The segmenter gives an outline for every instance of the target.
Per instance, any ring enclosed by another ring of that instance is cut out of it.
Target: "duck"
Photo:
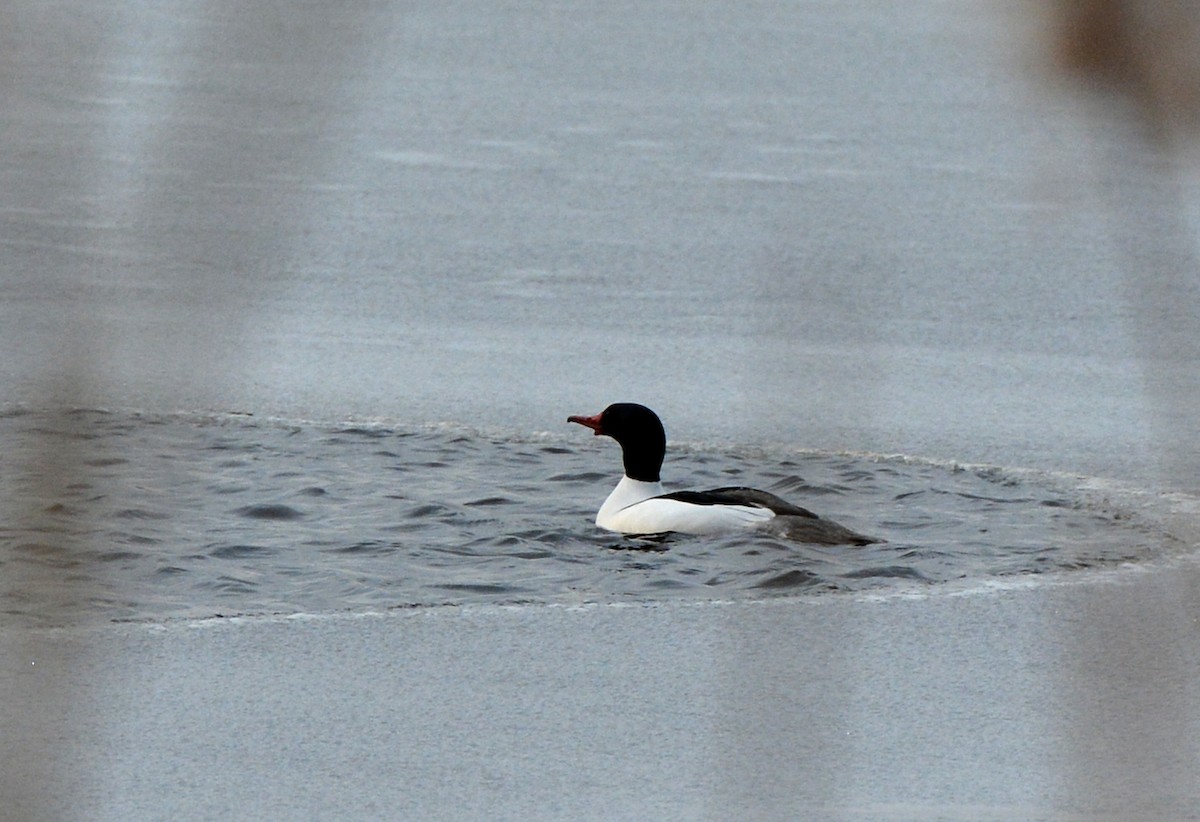
[[[766,491],[740,486],[698,491],[665,491],[661,481],[661,469],[666,451],[666,432],[656,412],[638,403],[613,403],[596,415],[570,415],[566,421],[591,429],[595,435],[612,437],[622,448],[624,475],[602,504],[595,519],[597,527],[630,536],[654,536],[666,534],[715,535],[758,529],[801,542],[824,545],[868,545],[882,540],[863,535]]]

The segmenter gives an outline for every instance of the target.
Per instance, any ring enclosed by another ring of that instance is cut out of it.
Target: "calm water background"
[[[1165,456],[1191,452],[1200,410],[1175,398],[1196,396],[1196,296],[1189,233],[1178,233],[1179,182],[1129,132],[1063,93],[1038,91],[1028,68],[1030,8],[1003,15],[990,3],[919,3],[901,15],[880,4],[768,3],[722,8],[395,4],[207,5],[203,11],[98,2],[80,10],[68,4],[19,4],[4,12],[5,161],[0,169],[0,239],[4,252],[0,331],[5,400],[39,404],[66,392],[71,405],[175,411],[241,411],[334,422],[363,417],[543,430],[564,414],[630,398],[654,406],[683,437],[905,454],[1113,476],[1195,491],[1194,473]]]
[[[362,815],[574,816],[610,809],[633,817],[894,818],[1195,818],[1200,709],[1195,632],[1200,331],[1193,177],[1104,103],[1045,86],[1028,64],[1037,5],[975,2],[674,4],[74,2],[13,2],[0,9],[0,547],[5,747],[0,787],[16,813],[103,818]],[[682,540],[644,552],[596,532],[589,520],[615,476],[616,451],[561,422],[622,399],[658,409],[675,443],[667,479],[680,486],[745,482],[775,489],[890,543],[849,554],[738,540]],[[641,610],[543,605],[638,602]]]

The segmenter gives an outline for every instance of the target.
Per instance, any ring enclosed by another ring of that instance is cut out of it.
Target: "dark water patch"
[[[236,544],[234,545],[224,545],[213,548],[207,553],[210,557],[218,559],[245,559],[263,557],[275,553],[274,549],[259,545]]]
[[[651,590],[661,591],[668,590],[674,590],[676,591],[689,589],[696,586],[683,580],[674,578],[667,577],[650,580],[646,586]]]
[[[507,537],[521,540],[531,544],[539,544],[552,547],[578,541],[579,537],[578,533],[569,529],[555,528],[534,527],[516,531]]]
[[[488,596],[503,596],[507,597],[516,594],[530,593],[521,587],[492,583],[446,583],[433,586],[441,590],[458,593],[478,594]]]
[[[639,538],[629,538],[625,541],[619,542],[611,542],[605,546],[609,551],[624,552],[632,552],[637,553],[642,552],[663,553],[671,550],[671,534],[664,534],[660,535],[649,535]]]
[[[460,539],[451,543],[427,547],[428,555],[431,560],[446,555],[471,560],[483,560],[492,552],[488,550],[490,539],[482,539],[470,541],[464,541]]]
[[[599,471],[582,471],[584,472],[564,473],[557,473],[547,477],[547,481],[552,482],[577,483],[577,484],[588,483],[598,483],[611,479],[611,474],[607,474]]]
[[[116,457],[107,457],[105,458],[96,458],[84,460],[83,464],[90,467],[112,467],[126,464],[128,460]]]
[[[148,510],[144,508],[125,508],[115,511],[113,516],[120,519],[135,520],[165,520],[170,519],[171,515],[165,512]]]
[[[846,579],[870,579],[875,578],[926,581],[931,581],[920,571],[914,567],[898,565],[864,568],[847,572],[841,576]]]
[[[44,513],[59,516],[67,517],[80,516],[82,509],[73,507],[61,502],[57,502],[47,506],[42,509]]]
[[[72,422],[70,427],[37,427],[30,429],[29,433],[51,442],[62,440],[67,441],[88,442],[96,439],[100,436],[92,431],[79,428]]]
[[[971,493],[948,491],[938,488],[937,493],[958,493],[966,499],[977,500],[983,502],[1001,504],[1029,504],[1036,501],[1032,498],[1028,497],[1008,498],[1003,498]]]
[[[234,452],[248,454],[259,452],[261,448],[260,443],[241,441],[231,439],[222,439],[206,444],[206,450],[221,453],[228,452]],[[235,466],[244,464],[244,459],[240,458],[224,461],[219,464]]]
[[[514,463],[535,464],[540,463],[543,457],[543,453],[536,453],[532,451],[524,450],[514,450],[510,457]],[[493,443],[493,445],[498,445],[498,443]]]
[[[825,584],[821,576],[813,572],[801,569],[791,569],[774,575],[754,584],[753,588],[767,589],[802,588]]]
[[[258,586],[254,582],[227,575],[222,575],[210,580],[201,582],[196,586],[201,589],[205,589],[223,595],[252,595],[256,593]]]
[[[253,490],[253,486],[245,484],[226,484],[223,483],[210,486],[208,490],[215,494],[224,495],[235,495],[244,493]]]
[[[348,427],[337,430],[337,434],[376,440],[385,438],[391,436],[391,432],[383,428]]]
[[[507,555],[516,559],[527,560],[539,560],[552,558],[554,556],[553,552],[543,549],[535,549],[531,548],[522,550],[514,550],[507,552]]]
[[[514,501],[504,497],[496,496],[489,496],[469,501],[464,504],[470,507],[491,507],[513,505]]]
[[[120,544],[145,547],[159,545],[163,542],[159,538],[142,534],[117,533],[113,535],[113,539]]]
[[[459,548],[462,556],[476,556],[487,557],[504,556],[516,559],[544,559],[554,555],[551,550],[532,541],[511,535],[499,535],[480,537],[470,540]]]
[[[410,518],[443,522],[451,522],[457,520],[461,515],[458,510],[444,503],[431,502],[415,505],[403,513]]]
[[[136,560],[140,560],[144,557],[142,554],[126,551],[111,551],[99,554],[96,558],[102,562],[118,562]]]
[[[14,546],[10,555],[14,560],[46,569],[55,569],[61,571],[86,568],[88,564],[86,557],[78,552],[65,549],[58,545],[43,543],[21,543]]]
[[[860,547],[822,547],[791,543],[758,531],[719,537],[632,538],[601,532],[592,519],[620,473],[619,451],[604,438],[550,442],[465,435],[458,429],[295,426],[242,417],[198,418],[112,414],[64,418],[34,414],[0,417],[0,438],[15,464],[34,464],[49,438],[77,428],[80,461],[120,451],[122,461],[104,465],[64,493],[13,471],[0,472],[0,495],[10,510],[32,512],[26,522],[9,518],[0,531],[0,565],[50,569],[57,585],[78,585],[82,591],[69,612],[36,592],[0,588],[0,610],[40,625],[56,619],[158,617],[201,612],[278,613],[478,602],[811,596],[917,586],[926,591],[952,580],[1044,574],[1138,562],[1179,548],[1176,542],[1137,509],[1094,497],[1067,481],[1019,472],[850,456],[685,445],[671,451],[663,471],[669,490],[741,484],[764,488],[859,531],[886,538],[886,543]]]
[[[327,553],[363,556],[384,556],[396,553],[398,548],[392,544],[375,540],[371,540],[347,545],[321,549]]]
[[[237,509],[233,512],[240,516],[252,519],[286,521],[304,519],[305,513],[284,504],[256,504]]]
[[[429,529],[429,523],[422,520],[410,520],[379,526],[381,530],[386,533],[398,534],[405,533],[414,533],[418,534]]]
[[[831,488],[811,484],[801,476],[794,474],[789,474],[772,480],[767,490],[782,495],[791,493],[817,495],[835,493]]]

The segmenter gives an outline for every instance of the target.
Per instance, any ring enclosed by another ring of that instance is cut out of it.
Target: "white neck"
[[[629,506],[664,493],[661,482],[649,482],[632,479],[624,475],[621,480],[607,498],[599,510],[596,517],[596,523],[599,527],[611,530],[622,530],[613,526],[613,518],[621,511]]]

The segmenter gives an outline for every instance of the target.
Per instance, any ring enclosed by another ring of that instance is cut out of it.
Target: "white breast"
[[[665,492],[660,483],[643,482],[624,477],[606,500],[596,517],[596,524],[605,529],[622,533],[643,534],[670,532],[689,534],[716,534],[742,530],[771,520],[776,515],[767,509],[746,505],[703,505],[658,497]]]

